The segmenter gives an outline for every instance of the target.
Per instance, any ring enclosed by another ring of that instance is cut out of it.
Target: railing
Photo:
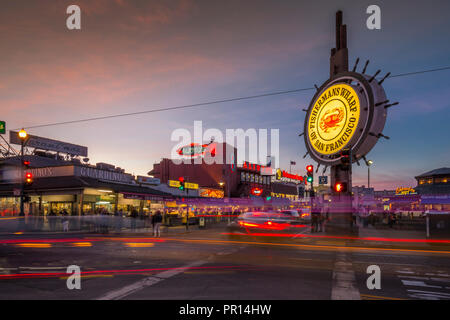
[[[6,233],[23,232],[56,232],[73,231],[98,233],[117,232],[124,232],[138,230],[144,231],[148,230],[150,232],[152,228],[151,217],[146,216],[134,218],[109,215],[90,215],[86,216],[31,216],[21,217],[17,216],[0,219],[0,232]],[[163,225],[167,227],[173,227],[186,225],[186,222],[180,217],[167,215],[163,220]],[[211,227],[228,221],[228,216],[218,215],[216,216],[205,216],[205,227]],[[189,218],[189,226],[194,226],[199,224],[199,217]]]

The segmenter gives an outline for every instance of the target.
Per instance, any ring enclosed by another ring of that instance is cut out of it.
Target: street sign
[[[193,183],[185,182],[185,188],[188,189],[198,189],[199,187],[199,185],[195,183]]]
[[[328,176],[319,176],[319,185],[323,185],[328,183]]]
[[[28,136],[25,143],[27,147],[39,149],[44,150],[48,150],[87,157],[88,153],[88,148],[84,146],[77,145],[60,141],[41,137],[28,134]],[[12,144],[21,145],[22,143],[18,135],[18,132],[10,131],[10,143]]]
[[[168,183],[170,187],[180,188],[180,181],[176,180],[169,180]],[[188,189],[198,189],[199,187],[199,185],[195,183],[193,183],[185,182],[185,188]]]
[[[5,134],[6,132],[6,122],[4,121],[0,121],[0,134]]]
[[[170,187],[172,187],[179,188],[180,186],[180,181],[176,180],[169,180],[168,183]]]

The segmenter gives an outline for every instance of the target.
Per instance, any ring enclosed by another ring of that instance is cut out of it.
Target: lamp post
[[[21,160],[20,167],[20,181],[21,185],[20,192],[20,216],[24,216],[24,145],[28,135],[26,131],[22,128],[19,132],[18,135],[21,141],[21,151],[20,162]]]
[[[367,162],[368,172],[368,188],[370,188],[370,167],[373,163],[373,161],[372,160],[368,160]]]
[[[224,192],[224,199],[225,197],[225,189],[226,187],[227,194],[226,196],[229,202],[229,199],[230,195],[229,188],[230,186],[228,176],[226,178],[227,183],[223,182],[224,181],[219,182],[219,184],[223,190]],[[231,221],[230,212],[227,212],[228,218],[228,223],[229,225]]]

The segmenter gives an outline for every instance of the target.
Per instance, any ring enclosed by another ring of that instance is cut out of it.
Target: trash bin
[[[426,232],[427,238],[443,239],[447,239],[450,235],[450,212],[434,211],[429,210],[425,213],[426,215]]]

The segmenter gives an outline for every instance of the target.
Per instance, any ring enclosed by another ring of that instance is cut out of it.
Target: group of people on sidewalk
[[[160,210],[158,210],[153,214],[151,216],[151,223],[153,231],[153,236],[156,237],[160,237],[161,232],[160,231],[163,219],[162,214]],[[131,221],[131,229],[134,230],[136,229],[136,222],[137,220],[140,216],[137,210],[133,209],[131,212],[130,217],[132,218]]]
[[[90,223],[94,226],[95,230],[103,232],[108,232],[109,228],[115,228],[116,231],[121,231],[123,222],[124,214],[122,210],[118,210],[114,215],[115,227],[112,221],[109,222],[105,219],[110,215],[103,213],[101,215],[101,219]],[[57,222],[61,220],[62,229],[65,233],[69,231],[69,213],[65,209],[60,212],[59,217],[54,210],[49,211],[48,219],[50,231],[57,231]],[[161,232],[160,231],[163,219],[161,211],[158,210],[153,214],[149,217],[151,221],[153,236],[160,237]],[[141,216],[136,209],[133,209],[129,217],[131,218],[130,223],[131,230],[136,230],[137,225],[137,221]]]
[[[324,230],[324,223],[327,218],[328,214],[327,215],[328,212],[323,209],[322,209],[320,205],[316,203],[315,202],[312,206],[311,211],[311,231],[312,233],[319,232],[323,232]]]

